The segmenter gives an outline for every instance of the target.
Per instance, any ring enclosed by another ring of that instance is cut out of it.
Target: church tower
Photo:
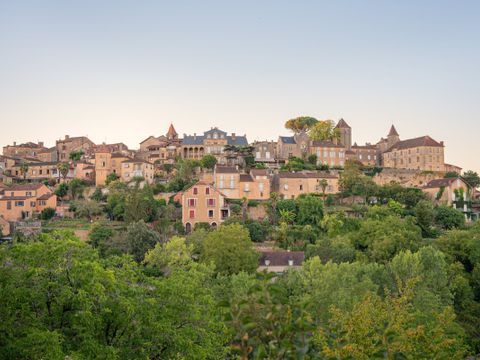
[[[388,135],[387,138],[388,148],[389,148],[394,145],[400,141],[400,138],[398,133],[394,125],[392,125]]]
[[[335,128],[339,131],[340,135],[340,139],[339,142],[343,145],[344,145],[347,150],[350,150],[352,145],[352,130],[351,128],[346,122],[343,118],[341,118]]]

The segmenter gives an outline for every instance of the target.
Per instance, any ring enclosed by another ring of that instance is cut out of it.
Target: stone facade
[[[187,233],[191,232],[197,223],[207,223],[216,228],[219,225],[229,217],[230,213],[228,205],[226,202],[226,196],[211,184],[203,182],[197,182],[197,183],[185,191],[181,194],[182,214],[182,221]]]

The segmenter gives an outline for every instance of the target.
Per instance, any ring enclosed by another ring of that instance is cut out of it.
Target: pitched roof
[[[5,189],[8,191],[22,191],[37,190],[46,185],[38,183],[37,183],[34,183],[30,184],[16,185]]]
[[[428,147],[444,147],[443,142],[438,142],[429,136],[423,136],[421,137],[404,140],[397,143],[388,149],[386,152],[390,152],[394,150],[400,150],[419,147],[425,146]]]
[[[268,175],[268,171],[265,169],[253,169],[249,172],[254,176],[266,176]]]
[[[285,144],[296,144],[295,138],[292,136],[288,137],[280,136],[279,138],[281,142],[283,142]]]
[[[186,135],[183,137],[182,144],[185,145],[202,145],[204,140],[204,136],[198,135]]]
[[[38,200],[47,200],[52,197],[55,196],[53,193],[47,193],[45,194],[44,194],[39,197],[38,196]]]
[[[336,126],[336,128],[346,128],[351,129],[351,128],[342,117],[338,122]]]
[[[315,172],[280,172],[278,175],[279,178],[333,178],[337,178],[337,176],[332,174],[327,173]]]
[[[266,266],[267,259],[269,262],[268,266],[289,266],[289,261],[293,261],[293,266],[299,266],[303,263],[305,259],[305,255],[303,251],[261,251],[261,255],[259,259],[259,266]]]
[[[174,137],[178,135],[172,123],[171,123],[169,128],[167,134],[166,134],[168,138]]]
[[[459,178],[443,178],[439,179],[435,179],[428,182],[423,188],[435,188],[446,187],[450,186],[450,184],[458,179]]]
[[[237,173],[239,172],[237,168],[232,166],[216,166],[215,171],[217,173]]]
[[[249,174],[240,174],[240,182],[252,182],[254,181],[251,175]]]
[[[394,125],[392,125],[389,132],[388,136],[399,136],[399,135]]]
[[[368,144],[363,145],[359,145],[356,143],[351,147],[354,149],[369,149],[376,150],[377,148],[377,146],[376,145]]]

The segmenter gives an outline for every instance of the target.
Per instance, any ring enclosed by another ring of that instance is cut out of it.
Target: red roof
[[[392,146],[387,152],[390,152],[394,150],[400,150],[413,148],[425,146],[426,147],[444,147],[443,142],[438,142],[429,136],[424,136],[416,138],[402,141],[401,141]]]
[[[22,191],[37,190],[44,186],[46,186],[45,185],[38,183],[34,183],[32,184],[16,185],[5,189],[5,190],[10,191]]]

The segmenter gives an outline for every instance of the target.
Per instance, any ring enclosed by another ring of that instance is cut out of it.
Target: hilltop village
[[[96,144],[85,136],[66,136],[50,148],[42,142],[7,145],[3,147],[3,154],[0,158],[0,219],[6,224],[28,219],[36,218],[46,209],[58,216],[72,216],[67,205],[75,196],[59,193],[58,189],[68,189],[68,183],[83,190],[96,188],[103,193],[108,192],[107,185],[113,181],[156,185],[156,195],[182,205],[182,223],[186,232],[190,232],[199,223],[216,227],[231,215],[229,202],[242,201],[259,202],[268,201],[273,193],[284,199],[294,199],[306,194],[321,194],[329,197],[329,201],[340,203],[378,201],[351,190],[347,200],[341,179],[346,168],[354,167],[366,174],[378,185],[394,184],[421,190],[433,201],[451,206],[459,199],[454,196],[462,191],[462,203],[470,203],[477,195],[474,188],[462,177],[462,168],[444,162],[445,145],[443,141],[438,141],[427,135],[411,139],[402,139],[393,124],[385,137],[373,144],[358,145],[352,138],[352,129],[344,119],[337,121],[319,121],[305,116],[286,122],[286,127],[293,135],[279,136],[277,141],[248,141],[247,136],[226,132],[216,126],[200,134],[179,136],[172,123],[164,135],[150,136],[140,142],[137,150],[131,150],[124,143]],[[479,215],[472,206],[464,206],[460,209],[469,220]],[[189,167],[189,174],[179,179],[178,172]],[[4,225],[4,235],[12,226]]]

